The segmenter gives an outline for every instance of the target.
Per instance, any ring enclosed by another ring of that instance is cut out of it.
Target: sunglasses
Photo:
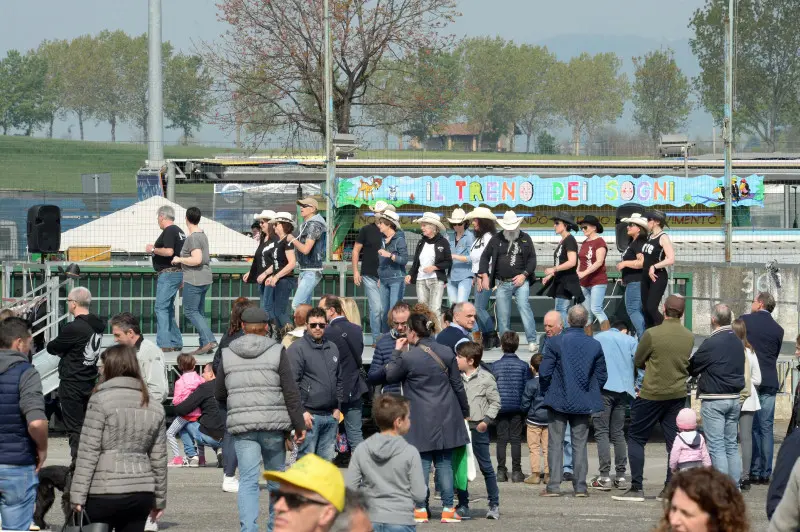
[[[582,225],[581,230],[585,231],[588,230],[588,226],[583,226]]]
[[[323,329],[327,326],[326,325],[325,323],[309,323],[308,326],[311,330],[312,329],[316,328]]]
[[[268,221],[269,220],[263,219],[259,221],[259,224],[264,225],[262,224],[267,224],[270,222]]]
[[[270,493],[270,498],[273,505],[277,503],[281,499],[283,498],[289,510],[295,510],[301,507],[309,504],[324,505],[329,503],[312,499],[311,499],[301,495],[292,493],[287,493],[280,491],[275,491]]]

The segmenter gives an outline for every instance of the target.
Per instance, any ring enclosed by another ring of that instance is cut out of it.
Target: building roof
[[[177,225],[186,231],[185,217],[187,209],[162,197],[154,196],[111,214],[62,233],[60,247],[60,251],[65,251],[71,247],[110,247],[113,253],[125,252],[133,254],[143,254],[147,244],[154,243],[160,234],[160,230],[157,224],[157,210],[164,205],[172,206],[175,211]],[[209,218],[202,216],[200,227],[208,236],[211,255],[222,256],[245,256],[252,255],[257,245],[253,239]]]
[[[447,124],[438,128],[436,134],[440,136],[473,136],[479,134],[479,127],[466,123],[454,123],[452,124]]]

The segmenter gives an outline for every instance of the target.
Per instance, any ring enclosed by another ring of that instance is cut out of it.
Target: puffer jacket
[[[151,400],[147,406],[142,406],[142,392],[140,382],[136,379],[128,377],[116,377],[99,385],[89,401],[81,435],[76,464],[70,491],[70,500],[73,505],[85,505],[88,495],[116,495],[136,493],[154,493],[156,510],[166,507],[167,464],[165,414],[163,405]]]
[[[396,341],[392,334],[386,334],[381,336],[376,345],[374,351],[367,378],[368,384],[375,386],[382,386],[382,393],[401,393],[401,388],[400,384],[386,384],[386,376],[385,367],[391,360]]]
[[[462,378],[467,397],[469,408],[470,426],[476,425],[481,422],[492,424],[500,411],[501,403],[501,399],[494,376],[488,371],[479,366],[472,374],[468,376],[462,372]]]
[[[522,411],[521,404],[522,396],[527,382],[532,376],[528,364],[520,359],[515,353],[504,353],[502,357],[491,365],[491,371],[495,378],[502,402],[500,413],[513,413]]]
[[[529,380],[526,384],[521,403],[521,408],[526,414],[526,423],[530,425],[535,425],[544,426],[548,425],[548,414],[547,409],[544,405],[544,397],[540,392],[539,375]]]

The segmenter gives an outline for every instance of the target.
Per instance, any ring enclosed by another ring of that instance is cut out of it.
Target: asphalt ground
[[[431,523],[419,526],[418,530],[440,530],[456,528],[471,531],[557,531],[626,532],[651,530],[657,525],[663,512],[661,503],[655,500],[663,485],[667,460],[664,442],[657,437],[646,446],[646,456],[644,488],[649,500],[642,503],[618,502],[610,498],[618,491],[604,492],[592,490],[589,498],[573,498],[571,484],[561,484],[565,495],[559,498],[539,498],[542,487],[510,482],[500,484],[500,521],[489,521],[484,518],[487,507],[486,492],[481,475],[470,486],[471,499],[478,499],[471,503],[473,520],[451,525],[434,522],[441,510],[441,501],[432,498],[431,507],[434,518]],[[167,510],[161,522],[161,529],[173,532],[190,531],[238,531],[237,495],[221,492],[222,470],[213,466],[215,459],[211,452],[206,451],[210,466],[202,468],[169,468]],[[744,495],[753,530],[766,530],[768,524],[765,513],[766,486],[754,486]],[[50,441],[48,465],[67,465],[69,453],[66,438],[53,436]],[[46,517],[53,530],[60,530],[63,520],[57,504]],[[598,462],[595,443],[589,443],[589,478],[597,473]],[[265,527],[268,508],[266,491],[262,490],[260,523]],[[530,471],[527,447],[523,441],[522,454],[522,469],[526,474]],[[776,427],[776,435],[785,435],[785,427]],[[495,444],[492,442],[492,456],[495,456]]]

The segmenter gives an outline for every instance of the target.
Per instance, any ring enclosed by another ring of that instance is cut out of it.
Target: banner
[[[398,207],[409,204],[430,207],[442,207],[467,204],[494,207],[499,205],[516,206],[606,206],[617,207],[629,202],[650,206],[660,205],[716,207],[725,203],[723,179],[707,175],[692,177],[663,176],[659,177],[620,175],[571,176],[546,178],[535,175],[497,176],[471,176],[449,175],[413,177],[372,175],[338,179],[337,206],[352,205],[356,206],[371,205],[378,200],[384,200]],[[751,175],[747,177],[733,177],[732,192],[733,205],[741,207],[763,206],[764,191],[763,176]]]

